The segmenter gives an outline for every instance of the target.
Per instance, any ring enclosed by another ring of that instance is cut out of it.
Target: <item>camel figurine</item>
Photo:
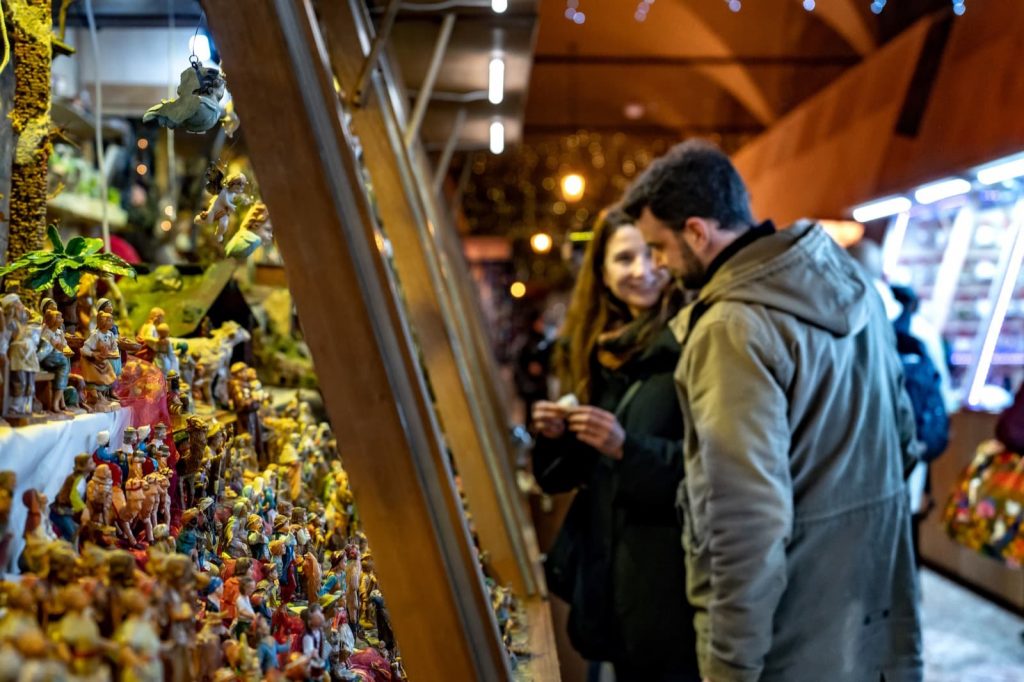
[[[98,465],[91,479],[87,485],[86,498],[86,507],[83,511],[83,527],[91,521],[101,526],[110,526],[112,518],[112,501],[113,479],[109,465],[104,463]]]
[[[142,479],[131,477],[126,482],[124,491],[114,486],[112,493],[114,516],[114,522],[129,545],[133,547],[137,545],[137,540],[131,529],[131,525],[138,517],[142,507],[144,496]]]

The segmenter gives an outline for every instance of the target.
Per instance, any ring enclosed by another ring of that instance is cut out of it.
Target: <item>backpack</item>
[[[910,398],[913,408],[918,440],[925,446],[920,458],[927,463],[935,460],[945,451],[949,443],[949,419],[942,394],[940,376],[929,356],[922,341],[910,333],[910,312],[905,310],[894,323],[898,351],[903,365],[905,389]]]

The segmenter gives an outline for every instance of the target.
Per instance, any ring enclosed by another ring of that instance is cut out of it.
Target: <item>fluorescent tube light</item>
[[[504,150],[505,143],[504,136],[504,127],[502,121],[493,121],[490,126],[490,152],[496,155],[501,154]]]
[[[1015,205],[1013,223],[1017,232],[1008,263],[1006,273],[1001,285],[984,340],[978,363],[968,395],[968,404],[975,405],[979,403],[988,378],[997,346],[998,341],[1018,280],[1024,258],[1024,201]]]
[[[853,209],[853,216],[854,220],[863,223],[890,216],[907,211],[911,208],[912,204],[908,198],[901,196],[896,196],[882,199],[859,206]]]
[[[977,171],[977,178],[979,182],[985,185],[991,185],[1024,176],[1024,158],[1018,158],[1008,161],[1001,161],[982,168]]]
[[[489,77],[488,98],[491,104],[499,104],[503,101],[504,81],[505,66],[502,58],[492,58],[489,64]]]
[[[915,199],[918,203],[927,205],[945,199],[965,194],[971,190],[971,183],[965,179],[957,178],[953,178],[931,183],[923,186],[916,190],[915,195]]]

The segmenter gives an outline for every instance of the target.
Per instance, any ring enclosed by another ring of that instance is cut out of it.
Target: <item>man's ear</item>
[[[692,250],[696,253],[700,253],[707,249],[713,238],[711,222],[706,219],[699,217],[688,217],[683,225],[682,235]]]

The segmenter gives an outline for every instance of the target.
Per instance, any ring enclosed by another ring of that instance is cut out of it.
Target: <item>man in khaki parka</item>
[[[745,186],[727,157],[710,144],[692,141],[679,145],[651,165],[629,190],[622,205],[636,220],[656,259],[700,296],[672,322],[683,348],[675,376],[686,429],[683,446],[686,474],[678,495],[683,515],[689,598],[697,612],[698,656],[704,678],[713,682],[918,682],[922,677],[920,621],[905,477],[914,465],[914,422],[892,331],[877,293],[852,261],[819,226],[805,222],[777,232],[771,223],[754,224]]]

